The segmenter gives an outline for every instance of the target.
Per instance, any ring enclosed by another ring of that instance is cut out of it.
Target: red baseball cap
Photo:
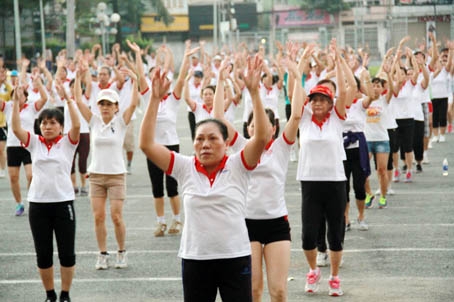
[[[333,100],[334,97],[333,94],[329,88],[323,85],[317,85],[311,89],[309,95],[307,96],[311,99],[315,94],[321,94],[326,96]]]

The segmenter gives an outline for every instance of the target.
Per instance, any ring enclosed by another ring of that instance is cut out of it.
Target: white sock
[[[166,223],[165,216],[158,216],[157,218],[157,222],[161,224],[165,224]]]
[[[179,213],[178,215],[174,215],[173,218],[175,221],[180,222],[181,222],[181,218]]]

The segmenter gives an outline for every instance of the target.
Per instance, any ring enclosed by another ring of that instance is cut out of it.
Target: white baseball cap
[[[103,100],[110,101],[108,102],[114,103],[118,103],[119,99],[119,96],[117,92],[111,89],[104,89],[100,91],[97,96],[97,103],[98,103]]]

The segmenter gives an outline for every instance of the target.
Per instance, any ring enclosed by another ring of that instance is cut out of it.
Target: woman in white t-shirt
[[[320,268],[316,266],[318,232],[322,222],[322,217],[326,217],[328,225],[328,239],[330,251],[331,275],[329,279],[329,294],[333,296],[339,296],[343,294],[338,275],[340,262],[342,257],[342,240],[345,224],[344,214],[346,203],[346,178],[343,163],[345,156],[342,133],[346,114],[346,89],[345,82],[338,80],[338,97],[334,105],[334,95],[328,87],[320,85],[314,87],[309,94],[309,103],[305,106],[299,127],[300,135],[300,152],[297,173],[297,180],[301,181],[302,196],[303,248],[310,270],[306,277],[305,291],[312,293],[318,291],[321,274]],[[341,66],[341,59],[333,42],[332,47],[335,54],[336,65]],[[343,79],[340,68],[337,68],[337,79]]]
[[[285,301],[287,296],[287,280],[290,261],[290,247],[291,243],[290,228],[288,220],[288,212],[285,200],[285,185],[291,148],[295,142],[303,103],[305,99],[305,93],[300,81],[301,76],[295,63],[288,62],[289,69],[296,80],[291,115],[281,136],[275,139],[276,123],[273,111],[269,108],[265,109],[269,121],[266,127],[268,132],[268,143],[263,152],[258,165],[251,174],[251,179],[247,195],[246,220],[252,254],[252,292],[254,301],[261,301],[263,292],[263,261],[265,261],[269,293],[272,301]],[[214,115],[226,124],[229,130],[229,139],[233,152],[238,152],[247,144],[248,140],[239,134],[223,112],[223,96],[222,91],[226,77],[225,67],[222,67],[219,76],[218,89],[215,95]],[[255,129],[252,112],[247,122],[250,137],[254,137]]]
[[[20,97],[24,92],[23,87],[18,87],[15,94],[12,117],[12,130],[17,138],[31,154],[33,178],[28,192],[29,210],[29,218],[37,259],[37,264],[41,279],[47,295],[46,301],[54,302],[58,300],[54,287],[53,248],[53,236],[55,232],[60,262],[61,288],[60,301],[70,302],[69,293],[74,273],[76,260],[75,249],[75,239],[76,221],[73,203],[75,197],[70,175],[71,165],[79,139],[80,123],[76,108],[71,99],[67,99],[72,125],[67,135],[63,135],[64,117],[62,112],[55,108],[44,109],[38,117],[39,125],[42,135],[36,135],[29,129],[23,129],[20,114]]]
[[[97,94],[96,102],[100,115],[94,114],[82,100],[81,77],[89,70],[85,68],[76,74],[75,87],[75,99],[81,113],[85,120],[89,123],[92,153],[91,160],[88,170],[90,183],[89,192],[95,223],[95,230],[98,247],[100,251],[97,258],[96,269],[108,269],[109,255],[107,251],[107,232],[105,222],[107,197],[110,201],[111,216],[114,227],[118,249],[115,266],[117,268],[127,267],[126,249],[125,244],[126,231],[122,213],[126,192],[126,183],[125,176],[127,172],[123,158],[123,145],[127,127],[138,103],[138,90],[137,77],[134,72],[127,70],[129,76],[133,82],[130,106],[124,110],[123,115],[117,115],[119,108],[119,96],[113,89],[103,89]]]
[[[254,138],[249,141],[241,152],[228,156],[226,152],[229,143],[227,127],[217,119],[207,119],[197,123],[194,144],[195,156],[185,156],[171,151],[156,142],[154,133],[160,100],[167,91],[169,84],[164,75],[157,72],[153,81],[152,96],[143,120],[140,133],[140,146],[146,155],[164,171],[176,178],[182,187],[185,212],[185,224],[181,240],[179,255],[182,259],[182,270],[184,297],[185,301],[215,301],[218,289],[224,301],[252,301],[251,282],[251,253],[245,219],[246,197],[251,171],[256,167],[267,141],[266,116],[260,101],[258,89],[262,62],[257,56],[253,61],[249,59],[248,77],[246,81],[253,99],[256,130]]]

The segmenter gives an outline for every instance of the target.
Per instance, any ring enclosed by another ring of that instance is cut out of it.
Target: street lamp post
[[[107,6],[104,2],[100,2],[97,6],[96,15],[97,15],[97,19],[100,25],[99,29],[95,31],[98,35],[101,35],[101,38],[103,54],[106,54],[107,52],[109,36],[111,34],[115,35],[117,33],[117,29],[115,28],[115,24],[119,22],[121,18],[118,13],[113,13],[109,16],[107,13]]]

